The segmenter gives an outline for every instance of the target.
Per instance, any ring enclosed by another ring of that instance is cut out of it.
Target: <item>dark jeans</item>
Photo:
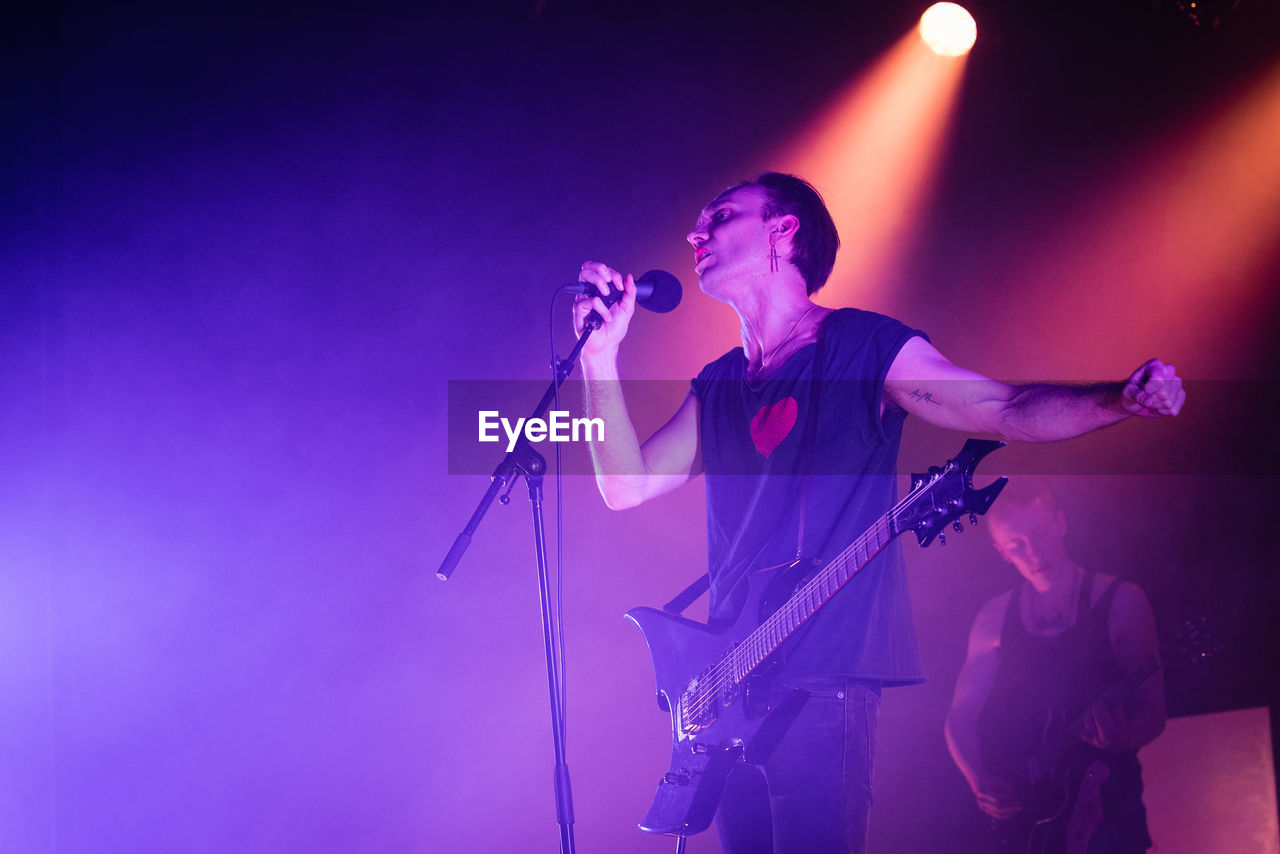
[[[715,820],[724,854],[863,854],[866,849],[869,810],[872,802],[872,773],[880,699],[879,683],[832,678],[804,682],[811,695],[764,765],[740,765],[730,776]]]

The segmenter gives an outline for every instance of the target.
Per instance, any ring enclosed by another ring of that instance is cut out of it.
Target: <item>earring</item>
[[[770,246],[771,251],[769,256],[771,272],[777,273],[779,270],[779,256],[776,249],[776,245],[771,239]]]

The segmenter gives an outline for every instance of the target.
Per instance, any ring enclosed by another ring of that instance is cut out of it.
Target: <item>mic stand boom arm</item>
[[[542,506],[542,483],[546,465],[545,458],[534,449],[522,433],[514,449],[506,455],[493,472],[489,488],[437,571],[437,577],[443,581],[449,579],[468,546],[483,517],[504,487],[509,492],[518,477],[525,476],[531,503],[549,693],[555,758],[554,781],[557,816],[562,854],[572,854],[575,850],[573,831],[574,820],[569,772],[566,760],[564,714],[561,704],[561,677],[557,665],[561,657],[553,624]],[[599,320],[589,318],[580,337],[566,359],[556,359],[553,366],[554,378],[530,417],[539,418],[547,412],[559,388],[574,369],[577,358],[590,335],[599,327]],[[500,500],[505,505],[508,500],[505,493]]]
[[[463,530],[456,538],[436,574],[441,581],[448,581],[469,545],[476,530],[495,499],[504,488],[509,492],[518,477],[531,471],[539,477],[545,470],[545,459],[532,448],[523,433],[512,451],[506,454],[491,476],[491,483]],[[573,371],[578,356],[586,341],[598,325],[589,318],[578,341],[565,359],[557,359],[554,366],[554,379],[533,411],[531,418],[539,418],[545,414],[554,400],[558,389]]]

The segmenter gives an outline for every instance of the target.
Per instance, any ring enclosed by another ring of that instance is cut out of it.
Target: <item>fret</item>
[[[879,519],[848,548],[820,570],[786,602],[750,634],[733,654],[732,663],[735,678],[742,680],[771,655],[807,620],[811,617],[894,538],[892,519],[892,511]]]

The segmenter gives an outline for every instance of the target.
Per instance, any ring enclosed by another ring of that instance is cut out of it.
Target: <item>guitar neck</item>
[[[852,544],[804,583],[787,601],[765,620],[724,658],[736,681],[741,681],[772,654],[901,532],[893,526],[894,515],[901,503],[879,519]]]
[[[1161,650],[1157,650],[1098,696],[1089,705],[1099,701],[1105,701],[1108,706],[1117,706],[1126,699],[1162,666]],[[1041,769],[1052,768],[1080,739],[1088,707],[1058,732],[1057,737],[1046,743],[1035,759]]]
[[[1007,481],[1003,476],[979,491],[972,488],[973,469],[980,460],[1004,444],[991,440],[968,439],[959,453],[942,467],[930,467],[928,474],[912,475],[912,489],[901,501],[879,518],[847,548],[812,576],[780,607],[716,664],[739,683],[771,655],[896,537],[908,529],[915,532],[923,547],[936,536],[944,543],[941,528],[950,521],[959,526],[958,515],[968,512],[971,523],[976,524],[976,514],[985,513]]]

